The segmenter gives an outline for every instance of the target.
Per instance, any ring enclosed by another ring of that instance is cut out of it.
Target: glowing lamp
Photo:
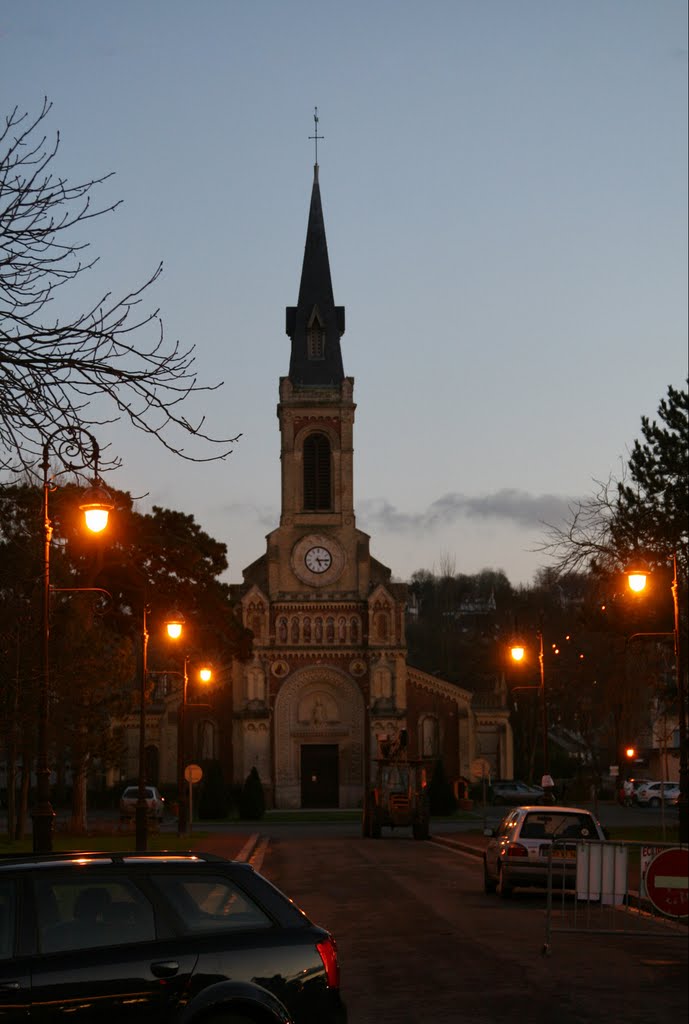
[[[103,531],[107,525],[109,513],[114,507],[111,496],[104,488],[95,485],[84,492],[79,508],[84,513],[86,525],[91,532],[98,533]]]

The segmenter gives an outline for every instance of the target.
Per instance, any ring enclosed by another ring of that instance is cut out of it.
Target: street
[[[549,957],[542,956],[545,921],[545,895],[541,892],[519,892],[508,903],[483,894],[481,859],[431,841],[415,842],[403,831],[385,834],[382,840],[365,840],[353,835],[333,835],[325,825],[299,837],[297,830],[254,840],[252,862],[316,921],[334,931],[342,964],[342,992],[349,1011],[349,1024],[492,1024],[519,1019],[535,1024],[582,1024],[601,1019],[643,1024],[686,1020],[688,1005],[686,989],[687,951],[686,932],[679,938],[669,929],[667,939],[583,934],[558,934]],[[200,847],[237,857],[247,836],[217,834],[198,843]]]

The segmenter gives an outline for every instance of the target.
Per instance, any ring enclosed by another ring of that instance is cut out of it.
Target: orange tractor
[[[404,730],[401,737],[393,743],[381,744],[381,752],[385,755],[375,760],[376,769],[375,776],[365,795],[362,825],[362,836],[370,838],[380,838],[383,827],[411,827],[414,839],[423,840],[429,838],[429,807],[425,761],[407,758]]]

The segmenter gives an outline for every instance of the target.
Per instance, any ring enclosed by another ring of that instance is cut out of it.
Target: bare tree
[[[586,573],[592,568],[613,571],[619,558],[614,546],[611,531],[617,508],[618,494],[618,483],[610,476],[607,481],[594,481],[596,489],[590,497],[569,505],[569,517],[564,526],[545,524],[544,540],[535,550],[546,554],[553,562],[544,574],[551,579],[576,573]]]
[[[47,437],[59,427],[75,434],[123,418],[160,441],[170,451],[194,462],[226,458],[237,438],[215,439],[204,430],[204,420],[191,423],[182,410],[184,401],[200,392],[216,390],[222,384],[200,385],[195,370],[195,348],[166,343],[158,309],[146,313],[140,308],[145,294],[162,273],[162,263],[144,283],[118,299],[106,292],[85,311],[66,317],[55,305],[57,290],[93,267],[98,258],[88,256],[89,243],[77,240],[77,232],[91,220],[116,209],[120,202],[94,207],[91,195],[111,174],[73,186],[52,169],[60,142],[59,131],[51,143],[43,127],[52,105],[46,98],[35,117],[15,107],[0,129],[0,468],[13,470],[33,465]],[[202,442],[203,456],[187,452],[183,446],[185,438]]]

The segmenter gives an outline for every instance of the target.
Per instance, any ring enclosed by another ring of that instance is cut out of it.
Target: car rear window
[[[592,840],[600,839],[593,817],[584,813],[550,812],[531,812],[526,815],[520,830],[520,837],[524,839],[569,839]]]
[[[226,877],[213,875],[201,877],[167,874],[151,875],[151,880],[175,911],[187,929],[194,934],[240,929],[247,930],[272,928],[273,923],[263,910]]]

